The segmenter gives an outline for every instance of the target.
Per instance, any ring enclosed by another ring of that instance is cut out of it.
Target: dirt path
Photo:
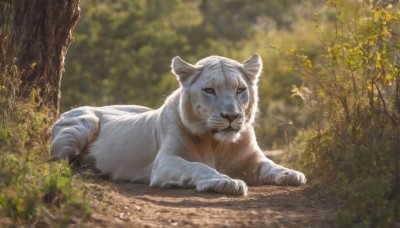
[[[248,196],[244,197],[235,197],[210,193],[199,193],[192,189],[154,189],[144,185],[125,183],[111,183],[98,181],[87,185],[95,196],[91,203],[94,209],[91,220],[86,224],[90,226],[117,227],[327,227],[334,226],[333,222],[338,206],[333,200],[322,195],[306,186],[296,188],[292,187],[263,186],[250,188]]]

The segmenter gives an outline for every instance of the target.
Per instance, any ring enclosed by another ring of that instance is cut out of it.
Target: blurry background
[[[259,85],[260,93],[260,114],[256,128],[260,145],[265,148],[278,147],[290,143],[295,133],[292,127],[282,123],[292,123],[298,128],[303,128],[308,124],[307,116],[298,97],[291,97],[292,85],[300,86],[301,80],[290,68],[290,64],[281,52],[292,49],[301,50],[311,58],[318,56],[319,43],[315,34],[315,26],[317,22],[327,26],[336,19],[334,10],[328,7],[323,1],[297,0],[270,1],[264,0],[222,0],[218,1],[200,0],[171,0],[167,1],[157,0],[86,0],[81,2],[81,16],[74,30],[75,42],[69,47],[62,83],[62,112],[78,106],[86,105],[97,106],[115,104],[137,104],[157,108],[163,103],[165,97],[179,86],[170,71],[170,62],[173,57],[178,55],[188,62],[194,63],[204,57],[211,55],[220,55],[243,62],[256,53],[262,56],[264,64],[264,71]]]

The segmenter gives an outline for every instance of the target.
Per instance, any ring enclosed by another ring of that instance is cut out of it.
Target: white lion
[[[252,185],[272,184],[297,186],[305,184],[306,179],[303,173],[277,165],[263,154],[256,141],[253,125],[257,111],[258,91],[257,84],[262,68],[262,62],[259,55],[255,55],[242,64],[238,62],[224,57],[212,56],[202,59],[194,65],[188,63],[177,57],[173,58],[171,67],[180,84],[180,88],[173,92],[159,109],[155,110],[144,107],[131,105],[127,106],[81,107],[64,113],[55,123],[52,130],[51,159],[78,157],[82,163],[91,161],[95,169],[115,180],[122,180],[148,184],[152,187],[169,188],[173,187],[194,188],[198,191],[205,192],[211,191],[220,193],[236,195],[247,195],[247,184]]]

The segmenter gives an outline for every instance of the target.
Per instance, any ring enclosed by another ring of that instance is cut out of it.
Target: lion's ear
[[[195,66],[182,60],[179,56],[177,56],[172,59],[171,68],[172,73],[174,73],[177,77],[178,81],[183,85],[188,85],[192,83],[196,77],[201,71],[202,70],[202,66]]]
[[[253,57],[243,63],[243,66],[244,72],[249,79],[254,82],[257,82],[260,75],[262,71],[263,66],[261,58],[258,54],[255,54]]]

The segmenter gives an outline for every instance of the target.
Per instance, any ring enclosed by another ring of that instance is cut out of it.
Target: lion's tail
[[[98,133],[99,129],[99,118],[93,114],[75,115],[68,115],[63,114],[55,123],[52,128],[52,139],[50,153],[50,160],[66,159],[72,157],[72,156],[81,154],[96,137]]]

